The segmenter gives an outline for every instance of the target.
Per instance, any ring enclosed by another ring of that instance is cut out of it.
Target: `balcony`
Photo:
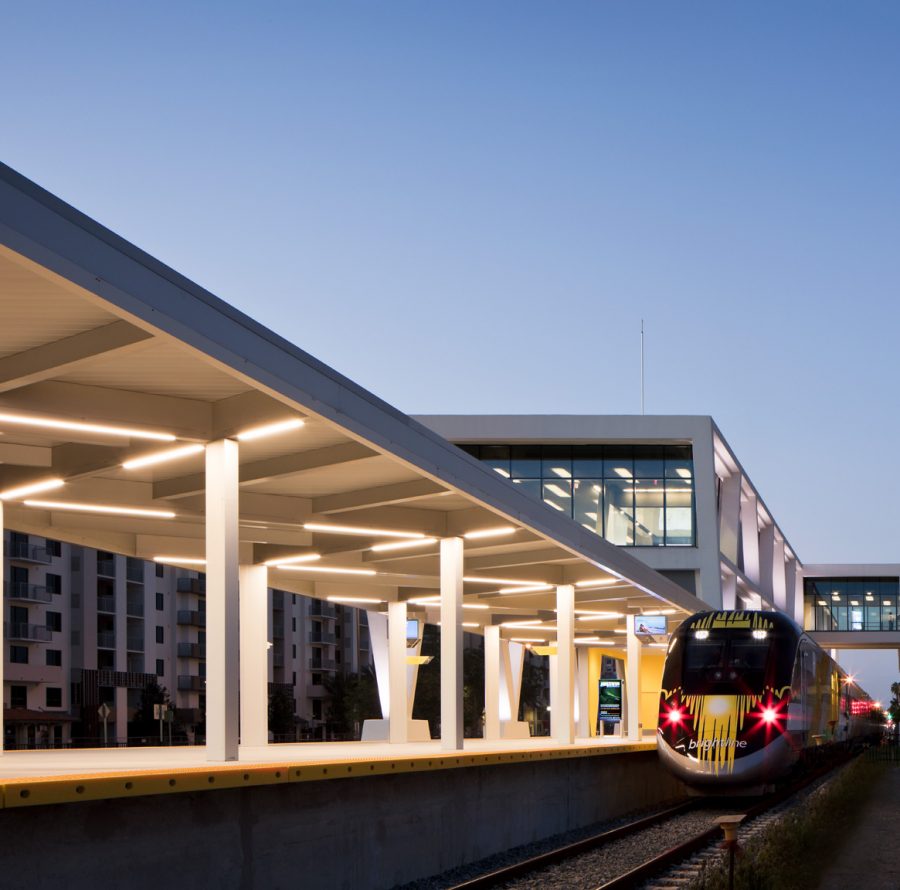
[[[306,686],[306,694],[307,698],[318,699],[326,698],[328,695],[327,691],[323,685],[312,684]]]
[[[193,610],[178,610],[177,615],[177,624],[199,627],[206,627],[206,618],[205,613]]]
[[[143,652],[145,647],[144,638],[143,634],[128,634],[127,636],[126,645],[128,650],[136,652]]]
[[[114,649],[116,648],[115,631],[98,631],[97,636],[97,644],[98,648]]]
[[[177,656],[183,658],[204,659],[206,656],[206,648],[205,644],[181,641],[177,643]]]
[[[115,577],[115,559],[97,559],[97,575],[113,578]]]
[[[6,596],[10,599],[41,603],[50,603],[52,600],[52,596],[45,586],[40,586],[24,582],[11,582],[6,588]]]
[[[97,600],[97,611],[99,612],[115,614],[116,609],[115,596],[104,596],[98,595]]]
[[[201,579],[182,577],[177,579],[176,588],[178,593],[191,593],[205,597],[205,579]]]
[[[126,565],[126,578],[128,582],[144,584],[144,561],[131,558],[127,558]]]
[[[321,658],[323,659],[313,659],[310,664],[310,669],[314,671],[332,671],[336,670],[336,663],[334,659]]]
[[[131,616],[140,617],[144,617],[144,604],[143,599],[133,598],[129,598],[127,602],[127,615]]]
[[[310,631],[309,641],[312,643],[323,644],[336,644],[336,639],[335,634],[321,631]]]
[[[199,676],[187,675],[178,675],[177,680],[177,687],[178,691],[193,691],[202,692],[205,688],[205,679]]]
[[[18,640],[32,642],[49,642],[52,638],[52,633],[49,628],[44,625],[17,622],[6,625],[7,640]]]
[[[273,652],[273,667],[283,667],[285,659],[284,658],[284,654],[280,652]]]
[[[49,551],[46,547],[33,546],[28,542],[20,541],[10,542],[9,551],[6,555],[11,559],[20,562],[37,563],[47,565],[52,561],[52,557]]]
[[[332,618],[336,617],[335,608],[333,604],[319,600],[313,600],[310,606],[310,614],[315,617],[323,617]]]

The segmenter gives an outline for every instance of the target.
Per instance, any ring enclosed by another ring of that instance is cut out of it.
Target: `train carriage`
[[[665,765],[688,784],[705,788],[767,785],[786,773],[807,751],[824,746],[847,745],[876,736],[879,730],[872,713],[875,705],[830,656],[814,643],[795,623],[781,613],[756,611],[701,612],[684,621],[670,639],[663,676],[658,727],[658,750]]]

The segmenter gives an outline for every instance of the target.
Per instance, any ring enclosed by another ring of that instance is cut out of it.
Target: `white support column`
[[[726,477],[722,483],[720,491],[720,551],[731,563],[736,565],[738,560],[738,538],[742,476],[739,471]]]
[[[556,682],[551,691],[551,732],[558,744],[567,745],[574,743],[574,664],[575,658],[574,635],[574,615],[575,589],[573,585],[558,585],[556,591],[557,629]]]
[[[463,714],[463,607],[463,539],[459,537],[441,539],[440,547],[441,647],[441,749],[446,750],[461,750],[463,746],[464,727]]]
[[[802,627],[804,626],[805,616],[805,607],[804,584],[803,572],[796,560],[794,562],[794,611],[793,615],[796,622]]]
[[[262,565],[244,565],[239,568],[240,598],[240,745],[245,746],[264,746],[268,744],[268,701],[269,655],[268,620],[269,616],[268,569]]]
[[[484,629],[484,655],[485,663],[484,667],[485,687],[485,719],[484,736],[486,740],[497,740],[501,739],[500,718],[501,654],[500,629],[499,625],[486,625]]]
[[[409,741],[408,696],[408,679],[406,635],[407,605],[405,599],[388,603],[388,642],[390,702],[389,739],[391,743],[405,743]]]
[[[749,495],[741,500],[741,530],[744,574],[755,584],[759,584],[760,578],[759,535],[758,522],[758,501],[756,495]]]
[[[209,443],[206,448],[206,573],[207,601],[206,754],[209,761],[238,760],[239,688],[239,627],[238,510],[238,443],[227,439]]]
[[[773,595],[773,561],[775,553],[775,525],[771,523],[762,528],[760,532],[759,547],[760,575],[759,585],[762,596],[771,602]]]
[[[641,696],[640,687],[642,643],[635,633],[635,615],[629,614],[626,618],[626,682],[627,714],[627,732],[629,741],[640,741],[642,737],[642,728],[640,722],[640,700]]]
[[[785,553],[784,540],[776,534],[773,545],[772,566],[772,600],[775,607],[782,611],[787,611],[787,596],[785,582]]]
[[[6,651],[5,627],[6,617],[5,583],[6,569],[4,547],[5,531],[4,512],[4,504],[0,500],[0,755],[2,755],[5,737],[4,710],[6,700],[4,670]]]
[[[725,610],[733,610],[737,608],[737,580],[735,575],[727,573],[723,575],[722,584],[722,608]]]
[[[785,612],[789,617],[794,618],[796,609],[796,588],[797,562],[796,558],[785,558],[784,567],[785,601]],[[802,619],[799,623],[802,625]]]
[[[576,683],[575,734],[577,738],[589,738],[591,734],[591,725],[589,711],[589,651],[583,646],[576,650]]]

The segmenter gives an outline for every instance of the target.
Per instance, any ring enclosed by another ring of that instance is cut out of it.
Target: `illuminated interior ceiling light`
[[[437,543],[437,538],[429,537],[424,538],[387,543],[373,545],[370,549],[376,552],[381,552],[399,550],[424,546]]]
[[[838,592],[833,592],[832,595],[832,599],[835,600],[840,600],[841,596]]]
[[[884,600],[883,601],[883,605],[887,606],[891,606],[892,604],[890,600],[886,599]]]
[[[571,498],[571,494],[563,489],[557,483],[545,483],[545,488],[557,496],[563,498]]]
[[[572,475],[567,469],[560,467],[552,467],[551,470],[556,474],[561,477],[566,479],[570,479]]]
[[[264,562],[264,566],[282,566],[294,564],[298,564],[317,561],[321,559],[321,555],[317,553],[308,553],[290,557],[284,557],[274,558]]]
[[[699,640],[703,640],[709,638],[709,631],[704,629],[699,630],[695,631],[695,638]]]
[[[575,587],[579,588],[610,585],[620,583],[620,579],[612,577],[612,578],[589,579],[575,582]]]
[[[0,500],[4,501],[22,498],[32,494],[58,489],[65,484],[64,480],[59,478],[50,478],[42,481],[19,486],[0,492]]]
[[[692,476],[691,471],[685,468],[676,468],[676,473],[683,479],[691,480]]]
[[[820,606],[826,606],[828,605],[827,601],[823,600],[818,600],[817,603]]]
[[[476,622],[461,622],[461,626],[465,628],[476,628],[480,627],[480,624]]]
[[[510,472],[502,468],[498,467],[494,467],[495,472],[508,479],[510,478]]]
[[[866,600],[872,601],[875,598],[871,592],[866,592],[865,596]]]
[[[612,632],[619,634],[626,634],[628,630],[621,628],[615,628]]]
[[[340,603],[363,604],[380,604],[386,601],[381,599],[368,597],[331,595],[326,598],[328,602]]]
[[[501,527],[488,528],[471,531],[463,534],[463,538],[470,540],[504,536],[513,534],[518,530],[513,526],[499,526]]]
[[[49,429],[61,430],[125,438],[145,439],[154,441],[171,442],[176,441],[176,436],[168,433],[155,432],[111,425],[87,423],[46,418],[41,418],[5,413],[0,413],[0,424],[12,424]]]
[[[206,565],[206,559],[202,558],[185,557],[177,556],[155,556],[152,558],[155,563],[166,564],[197,565]]]
[[[440,601],[440,596],[429,596],[427,597],[419,597],[406,601],[410,604],[428,606],[439,605]]]
[[[541,625],[542,621],[539,619],[531,619],[531,620],[504,622],[501,625],[502,627],[519,628],[531,627]]]
[[[376,570],[344,567],[295,564],[276,563],[274,567],[281,570],[300,571],[354,575],[369,576],[373,576],[377,574]]]
[[[601,486],[597,484],[592,484],[591,489],[593,494],[599,494],[601,491]]]
[[[522,637],[518,636],[516,637],[511,637],[509,638],[511,642],[532,643],[546,643],[546,638],[526,637]]]
[[[285,420],[266,424],[243,431],[236,435],[237,440],[243,442],[256,440],[286,432],[300,428],[304,425],[304,421],[299,418],[292,418]]]
[[[754,629],[752,632],[752,638],[759,640],[763,640],[767,638],[768,634],[767,630],[763,629]]]
[[[859,601],[857,600],[851,600],[850,603],[851,606],[859,606]]]
[[[597,513],[592,511],[585,511],[584,515],[593,520],[596,522],[598,517]]]
[[[561,506],[550,500],[544,499],[544,503],[556,510],[561,512],[565,512],[565,509]]]
[[[513,594],[538,592],[553,589],[553,585],[547,584],[537,584],[537,585],[509,587],[500,588],[499,593],[504,595]]]
[[[304,530],[327,533],[378,537],[378,536],[408,539],[422,539],[426,537],[423,533],[415,532],[410,532],[363,527],[313,522],[304,523]]]
[[[631,471],[626,468],[617,467],[613,469],[620,477],[628,479],[633,479]]]
[[[176,460],[203,452],[205,447],[201,444],[190,444],[128,460],[122,463],[122,467],[127,470],[132,470]]]
[[[487,610],[491,607],[485,604],[467,603],[463,603],[463,609],[478,610]]]
[[[71,511],[103,514],[168,519],[173,519],[177,515],[172,511],[139,508],[111,505],[101,505],[85,503],[58,501],[25,500],[25,505],[30,507],[53,510],[67,510]]]
[[[593,612],[591,613],[584,613],[576,616],[576,620],[584,621],[615,619],[623,617],[622,613],[614,612]]]

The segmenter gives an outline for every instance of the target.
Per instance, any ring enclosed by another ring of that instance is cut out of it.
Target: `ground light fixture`
[[[172,511],[160,510],[114,505],[102,505],[85,503],[61,501],[25,500],[24,504],[29,507],[52,510],[62,510],[110,515],[116,515],[148,518],[171,519],[177,515]]]
[[[308,522],[303,525],[304,529],[308,531],[336,534],[353,535],[376,537],[380,536],[419,540],[426,537],[423,533],[343,525],[314,522]]]
[[[132,438],[166,442],[175,442],[177,438],[174,434],[110,425],[89,423],[6,413],[0,413],[0,424],[13,424],[48,429],[71,431],[95,435],[102,435],[128,439]]]
[[[145,455],[124,461],[121,465],[125,470],[134,470],[176,460],[200,453],[205,450],[205,445],[194,443]]]
[[[206,559],[202,558],[174,556],[153,556],[153,562],[163,564],[194,565],[206,565]]]
[[[270,423],[251,428],[238,433],[235,437],[240,442],[252,441],[276,435],[303,427],[305,422],[299,418],[290,418],[285,420]]]
[[[19,486],[0,492],[0,501],[14,500],[26,497],[30,495],[57,489],[65,485],[64,479],[58,478],[50,478],[42,481]]]

